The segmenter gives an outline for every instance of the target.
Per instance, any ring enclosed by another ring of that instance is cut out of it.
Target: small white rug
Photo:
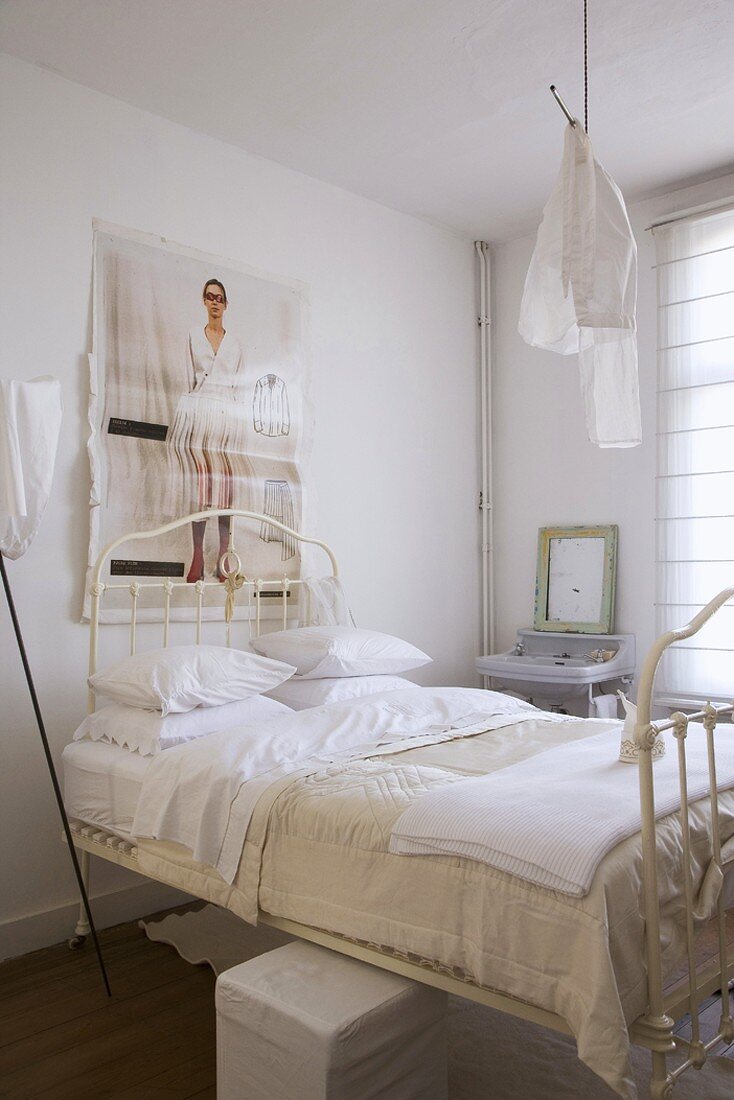
[[[573,1039],[452,995],[449,999],[449,1100],[608,1100],[615,1100],[616,1094],[578,1060]],[[139,921],[151,940],[172,945],[185,960],[194,963],[208,963],[218,975],[232,966],[289,942],[292,937],[266,926],[253,927],[211,904],[201,909],[170,915],[159,921]],[[734,1061],[728,1058],[710,1058],[703,1071],[688,1070],[674,1090],[674,1100],[731,1100],[734,1096]],[[633,1062],[641,1099],[649,1096],[649,1052],[633,1047]]]

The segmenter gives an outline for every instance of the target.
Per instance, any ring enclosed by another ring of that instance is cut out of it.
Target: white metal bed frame
[[[721,1042],[734,1043],[734,1021],[728,990],[734,978],[734,959],[728,960],[723,892],[717,904],[718,958],[697,971],[695,961],[694,909],[686,771],[686,738],[689,723],[701,721],[707,734],[713,858],[723,872],[733,861],[723,862],[716,782],[715,736],[719,717],[734,715],[734,703],[715,707],[710,703],[694,714],[675,713],[666,721],[651,721],[655,672],[665,651],[674,643],[693,636],[734,594],[734,585],[718,594],[685,626],[660,636],[647,654],[640,677],[635,741],[640,748],[638,765],[642,819],[643,891],[647,961],[648,1011],[630,1026],[631,1041],[652,1051],[651,1100],[669,1100],[677,1080],[689,1067],[702,1068],[710,1051]],[[656,832],[652,746],[658,734],[671,729],[677,743],[681,797],[680,821],[683,858],[683,893],[685,901],[688,975],[668,991],[664,990],[656,857]],[[375,945],[356,942],[327,931],[261,912],[258,919],[286,932],[388,970],[569,1035],[572,1029],[561,1016],[448,971]],[[195,594],[195,631],[197,644],[201,641],[203,594],[206,587],[223,588],[219,581],[176,582],[171,580],[109,584],[100,580],[106,559],[122,543],[159,536],[197,520],[227,515],[270,525],[300,542],[320,547],[328,556],[334,577],[339,574],[335,554],[325,542],[301,534],[260,513],[230,509],[194,513],[156,529],[124,535],[102,550],[95,566],[91,586],[89,674],[96,672],[101,598],[108,589],[128,589],[131,599],[130,652],[135,653],[138,597],[144,588],[163,591],[163,646],[168,645],[171,601],[174,588],[185,588]],[[288,590],[304,582],[286,577],[270,579],[243,577],[230,522],[229,548],[219,562],[228,579],[224,587],[233,599],[237,590],[245,587],[249,605],[254,594],[255,606],[249,629],[261,634],[261,593],[274,584],[282,583],[280,627],[288,627]],[[137,846],[101,829],[72,819],[71,826],[75,846],[80,850],[83,876],[88,885],[90,854],[140,873]],[[698,1013],[702,1001],[716,991],[727,991],[716,1036],[704,1043],[701,1038]],[[90,930],[82,906],[70,946],[81,946]],[[688,1012],[691,1018],[691,1040],[673,1034],[676,1022]],[[684,1049],[685,1061],[668,1071],[667,1056],[678,1048]],[[94,710],[94,694],[89,692],[89,711]],[[227,620],[227,645],[231,635]]]

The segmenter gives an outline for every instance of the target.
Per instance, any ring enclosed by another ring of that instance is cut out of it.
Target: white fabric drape
[[[719,591],[734,583],[734,211],[729,210],[656,227],[658,304],[657,617],[660,632],[685,624]],[[734,606],[728,604],[695,636],[667,652],[657,678],[657,694],[675,699],[731,698],[734,663]]]
[[[0,552],[12,559],[19,558],[27,550],[37,531],[50,494],[62,413],[61,389],[58,380],[45,376],[28,381],[0,380]]]
[[[344,626],[351,627],[355,625],[342,584],[338,577],[327,577],[323,578],[304,578],[301,587],[301,604],[300,625],[304,627],[313,626]]]
[[[545,207],[525,285],[519,323],[520,336],[531,345],[565,355],[578,354],[589,440],[602,447],[631,447],[641,442],[641,423],[638,388],[636,318],[637,250],[623,199],[618,187],[595,159],[588,137],[579,123],[566,129],[563,159],[556,185]]]

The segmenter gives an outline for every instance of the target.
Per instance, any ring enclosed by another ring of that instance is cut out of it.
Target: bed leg
[[[667,1068],[666,1055],[652,1050],[651,1054],[652,1062],[652,1075],[650,1085],[650,1100],[671,1100],[675,1084],[675,1080],[668,1075]]]
[[[80,949],[84,944],[86,939],[90,932],[90,926],[88,922],[83,902],[80,902],[79,915],[74,931],[74,936],[68,940],[68,945],[70,949]],[[80,853],[80,868],[85,888],[88,894],[89,889],[90,869],[90,856],[88,851],[82,850]]]

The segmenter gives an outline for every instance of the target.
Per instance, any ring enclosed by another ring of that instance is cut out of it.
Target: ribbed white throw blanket
[[[390,852],[408,855],[453,855],[479,861],[535,884],[575,896],[588,894],[599,862],[616,845],[642,828],[637,766],[618,762],[619,730],[614,730],[552,749],[487,776],[454,783],[423,796],[398,818],[391,835]],[[680,807],[677,752],[671,751],[654,765],[656,817],[664,817]],[[702,726],[690,725],[687,743],[689,802],[695,801],[709,792],[705,734]],[[719,791],[734,787],[734,727],[722,726],[716,733],[717,787]]]

